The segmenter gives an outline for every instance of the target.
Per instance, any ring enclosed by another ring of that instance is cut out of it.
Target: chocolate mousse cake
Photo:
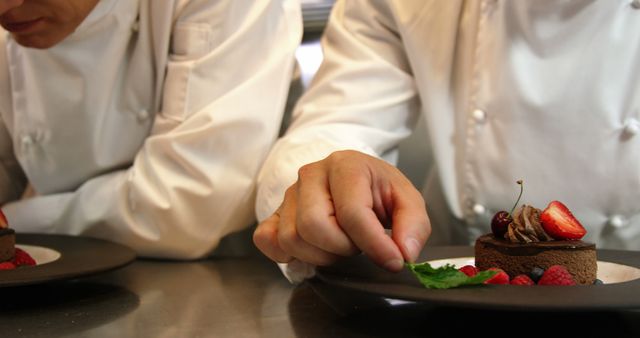
[[[503,231],[499,224],[494,224],[496,217],[492,223],[492,233],[483,235],[476,240],[475,247],[475,264],[480,271],[496,267],[502,269],[512,277],[522,274],[527,275],[536,267],[545,270],[554,265],[562,265],[570,272],[577,284],[589,285],[593,283],[597,276],[597,261],[595,244],[585,242],[580,240],[586,232],[582,226],[573,216],[566,206],[557,201],[552,201],[544,211],[525,205],[519,209],[511,216],[500,215],[502,218],[511,220]]]
[[[9,227],[7,220],[1,209],[0,211],[0,270],[12,270],[18,268],[37,265],[37,263],[26,250],[27,249],[16,248],[16,238],[15,231]]]
[[[7,220],[3,212],[0,209],[0,262],[8,261],[13,259],[15,254],[15,232],[13,229],[9,228]]]
[[[13,229],[7,228],[0,228],[0,262],[8,261],[13,259],[15,252],[15,233]]]
[[[528,275],[535,267],[545,270],[552,265],[563,265],[572,275],[576,283],[588,285],[593,284],[597,270],[595,244],[584,242],[579,240],[563,241],[556,240],[540,242],[520,243],[514,243],[501,239],[495,238],[494,234],[487,234],[478,238],[475,245],[475,253],[476,267],[480,270],[485,270],[492,267],[499,267],[512,277],[522,274]]]

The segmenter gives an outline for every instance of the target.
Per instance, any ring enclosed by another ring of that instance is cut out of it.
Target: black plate
[[[331,302],[331,298],[343,304],[345,291],[368,295],[377,298],[381,297],[419,302],[431,305],[506,310],[576,310],[580,311],[634,309],[640,308],[640,279],[619,283],[600,285],[561,287],[557,286],[534,286],[488,285],[464,287],[443,290],[429,289],[422,286],[411,272],[406,269],[400,273],[394,274],[377,267],[367,258],[361,255],[343,260],[330,267],[318,268],[316,276],[311,282],[315,289],[320,290],[324,298]],[[419,261],[424,261],[473,256],[473,247],[428,247],[421,255]],[[598,261],[610,262],[640,268],[640,252],[612,250],[597,250]],[[332,297],[333,293],[343,295],[339,297]]]
[[[28,267],[22,267],[12,270],[6,270],[0,271],[0,287],[19,286],[79,277],[107,271],[121,267],[133,261],[136,257],[135,251],[125,246],[104,240],[84,237],[57,235],[33,234],[16,234],[16,241],[18,245],[28,245],[42,247],[54,250],[61,254],[60,258],[49,263]]]

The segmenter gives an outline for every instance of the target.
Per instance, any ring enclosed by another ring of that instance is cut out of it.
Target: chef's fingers
[[[431,233],[431,225],[426,210],[425,202],[421,195],[409,181],[397,180],[392,191],[392,201],[393,207],[391,219],[392,221],[392,237],[394,241],[400,249],[405,260],[409,262],[415,262]]]
[[[374,209],[374,198],[372,189],[374,185],[372,172],[385,169],[380,167],[382,161],[359,153],[346,151],[331,154],[331,170],[329,176],[330,191],[333,198],[336,217],[339,225],[348,235],[358,248],[364,252],[370,259],[380,266],[391,271],[400,271],[404,265],[403,255],[392,239],[387,234]]]
[[[332,197],[330,193],[327,171],[323,161],[312,163],[300,168],[298,173],[297,190],[296,225],[299,236],[306,242],[322,250],[341,256],[351,256],[356,254],[360,251],[340,227],[336,220]]]
[[[277,210],[274,214],[259,224],[253,234],[253,241],[257,248],[265,255],[272,260],[281,263],[286,263],[291,261],[293,257],[280,248],[278,241],[278,226],[280,218]]]
[[[278,228],[278,244],[285,252],[301,261],[315,265],[329,265],[339,258],[338,256],[315,246],[307,242],[299,236],[296,224],[297,204],[297,185],[295,184],[287,189],[283,203],[280,212],[280,218]]]

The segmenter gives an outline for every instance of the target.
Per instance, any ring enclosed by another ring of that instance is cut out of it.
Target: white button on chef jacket
[[[624,134],[629,136],[633,136],[637,134],[640,130],[640,121],[634,118],[630,118],[625,122],[624,127]]]
[[[30,146],[34,143],[34,140],[32,136],[28,135],[23,135],[21,139],[21,144],[22,144],[24,148],[26,148]]]
[[[142,109],[138,111],[137,118],[140,122],[146,121],[149,117],[149,113],[146,109]]]
[[[481,124],[485,122],[487,117],[487,115],[485,111],[480,109],[476,109],[472,112],[472,116],[476,123]]]
[[[608,220],[608,224],[615,228],[621,228],[626,226],[627,224],[628,226],[628,222],[623,216],[619,215],[614,215]]]
[[[482,205],[477,203],[473,205],[472,210],[476,215],[482,215],[486,213],[486,208]]]

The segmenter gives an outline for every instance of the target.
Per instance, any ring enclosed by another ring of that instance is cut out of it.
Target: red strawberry
[[[16,268],[15,264],[9,261],[5,261],[0,263],[0,270],[11,270]]]
[[[559,265],[555,265],[548,268],[538,282],[538,285],[576,285],[571,274],[567,270],[564,266]]]
[[[15,253],[14,258],[12,262],[17,266],[21,266],[25,265],[30,266],[36,265],[36,263],[34,259],[26,252],[25,251],[18,248],[15,248]]]
[[[8,222],[5,215],[4,214],[0,208],[0,229],[3,229],[8,227]]]
[[[491,278],[485,281],[484,284],[509,284],[509,275],[501,269],[497,268],[490,268],[486,270],[497,271],[499,272],[496,274]]]
[[[535,285],[535,284],[531,278],[529,276],[521,274],[513,278],[510,283],[512,285],[519,285],[528,286]]]
[[[583,237],[586,233],[585,229],[564,204],[558,201],[552,201],[540,215],[540,221],[545,231],[552,237],[559,240],[577,240]]]
[[[478,271],[476,267],[471,265],[466,265],[462,267],[459,270],[469,277],[472,277],[476,275]]]

